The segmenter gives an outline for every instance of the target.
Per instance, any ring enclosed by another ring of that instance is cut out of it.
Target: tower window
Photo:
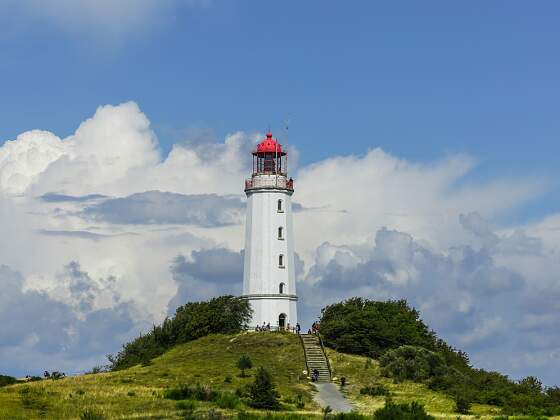
[[[278,227],[278,239],[284,239],[283,232],[283,227]]]
[[[280,294],[284,294],[285,292],[285,283],[280,283],[279,288],[279,292]]]
[[[280,198],[277,202],[277,210],[278,212],[282,212],[284,211],[283,206],[283,200],[281,199]]]
[[[279,267],[283,268],[284,266],[284,255],[282,254],[280,254],[278,259],[278,263]]]

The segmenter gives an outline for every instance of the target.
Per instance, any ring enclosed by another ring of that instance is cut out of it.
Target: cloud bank
[[[157,322],[184,302],[224,293],[240,293],[242,281],[243,224],[244,212],[243,182],[250,169],[250,151],[260,136],[241,132],[230,134],[221,142],[196,137],[174,145],[167,157],[162,155],[149,121],[134,102],[101,107],[68,138],[34,129],[0,146],[0,283],[6,292],[0,298],[0,372],[17,375],[58,368],[74,373],[102,362],[104,357],[152,322]],[[356,295],[374,299],[407,298],[435,330],[453,345],[467,351],[477,366],[500,370],[516,377],[537,374],[549,384],[557,383],[560,341],[555,330],[559,319],[560,286],[555,273],[559,272],[560,214],[551,214],[541,220],[521,225],[503,224],[504,216],[530,202],[546,190],[544,180],[520,175],[470,183],[467,176],[477,168],[475,158],[457,155],[429,163],[410,162],[374,148],[361,155],[337,156],[299,168],[293,175],[299,211],[294,215],[298,268],[299,310],[305,325],[311,322],[325,304]]]

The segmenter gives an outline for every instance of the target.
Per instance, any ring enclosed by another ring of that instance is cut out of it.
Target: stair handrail
[[[310,369],[308,363],[308,359],[305,344],[303,340],[302,334],[298,334],[302,347],[303,347],[304,355],[305,362],[308,374],[308,376],[311,374]]]
[[[316,333],[316,334],[319,339],[320,345],[326,360],[329,371],[329,374],[332,381],[332,371],[329,360],[324,344],[320,333]]]

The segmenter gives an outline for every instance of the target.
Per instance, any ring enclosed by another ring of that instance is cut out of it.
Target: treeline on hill
[[[382,374],[397,381],[408,380],[426,383],[431,389],[445,392],[455,398],[458,412],[467,413],[472,402],[496,405],[501,407],[505,414],[560,415],[560,387],[544,388],[538,379],[530,376],[516,383],[503,374],[471,368],[467,354],[450,346],[442,340],[421,321],[418,311],[409,307],[405,300],[380,302],[359,298],[353,298],[346,301],[328,306],[323,309],[320,326],[323,339],[326,345],[338,351],[379,358]]]
[[[110,363],[109,368],[113,370],[121,370],[139,364],[148,364],[150,360],[162,354],[175,345],[188,342],[212,334],[232,334],[237,333],[245,329],[251,317],[252,311],[247,300],[242,298],[231,296],[221,296],[205,302],[196,302],[188,303],[178,308],[173,317],[165,319],[161,325],[153,327],[151,331],[124,345],[122,350],[115,356],[109,354],[108,359]]]

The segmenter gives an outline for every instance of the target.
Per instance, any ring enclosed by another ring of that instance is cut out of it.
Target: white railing
[[[293,180],[289,180],[283,175],[274,175],[258,174],[260,175],[255,175],[250,179],[245,180],[245,189],[272,188],[280,188],[284,189],[293,190]]]

